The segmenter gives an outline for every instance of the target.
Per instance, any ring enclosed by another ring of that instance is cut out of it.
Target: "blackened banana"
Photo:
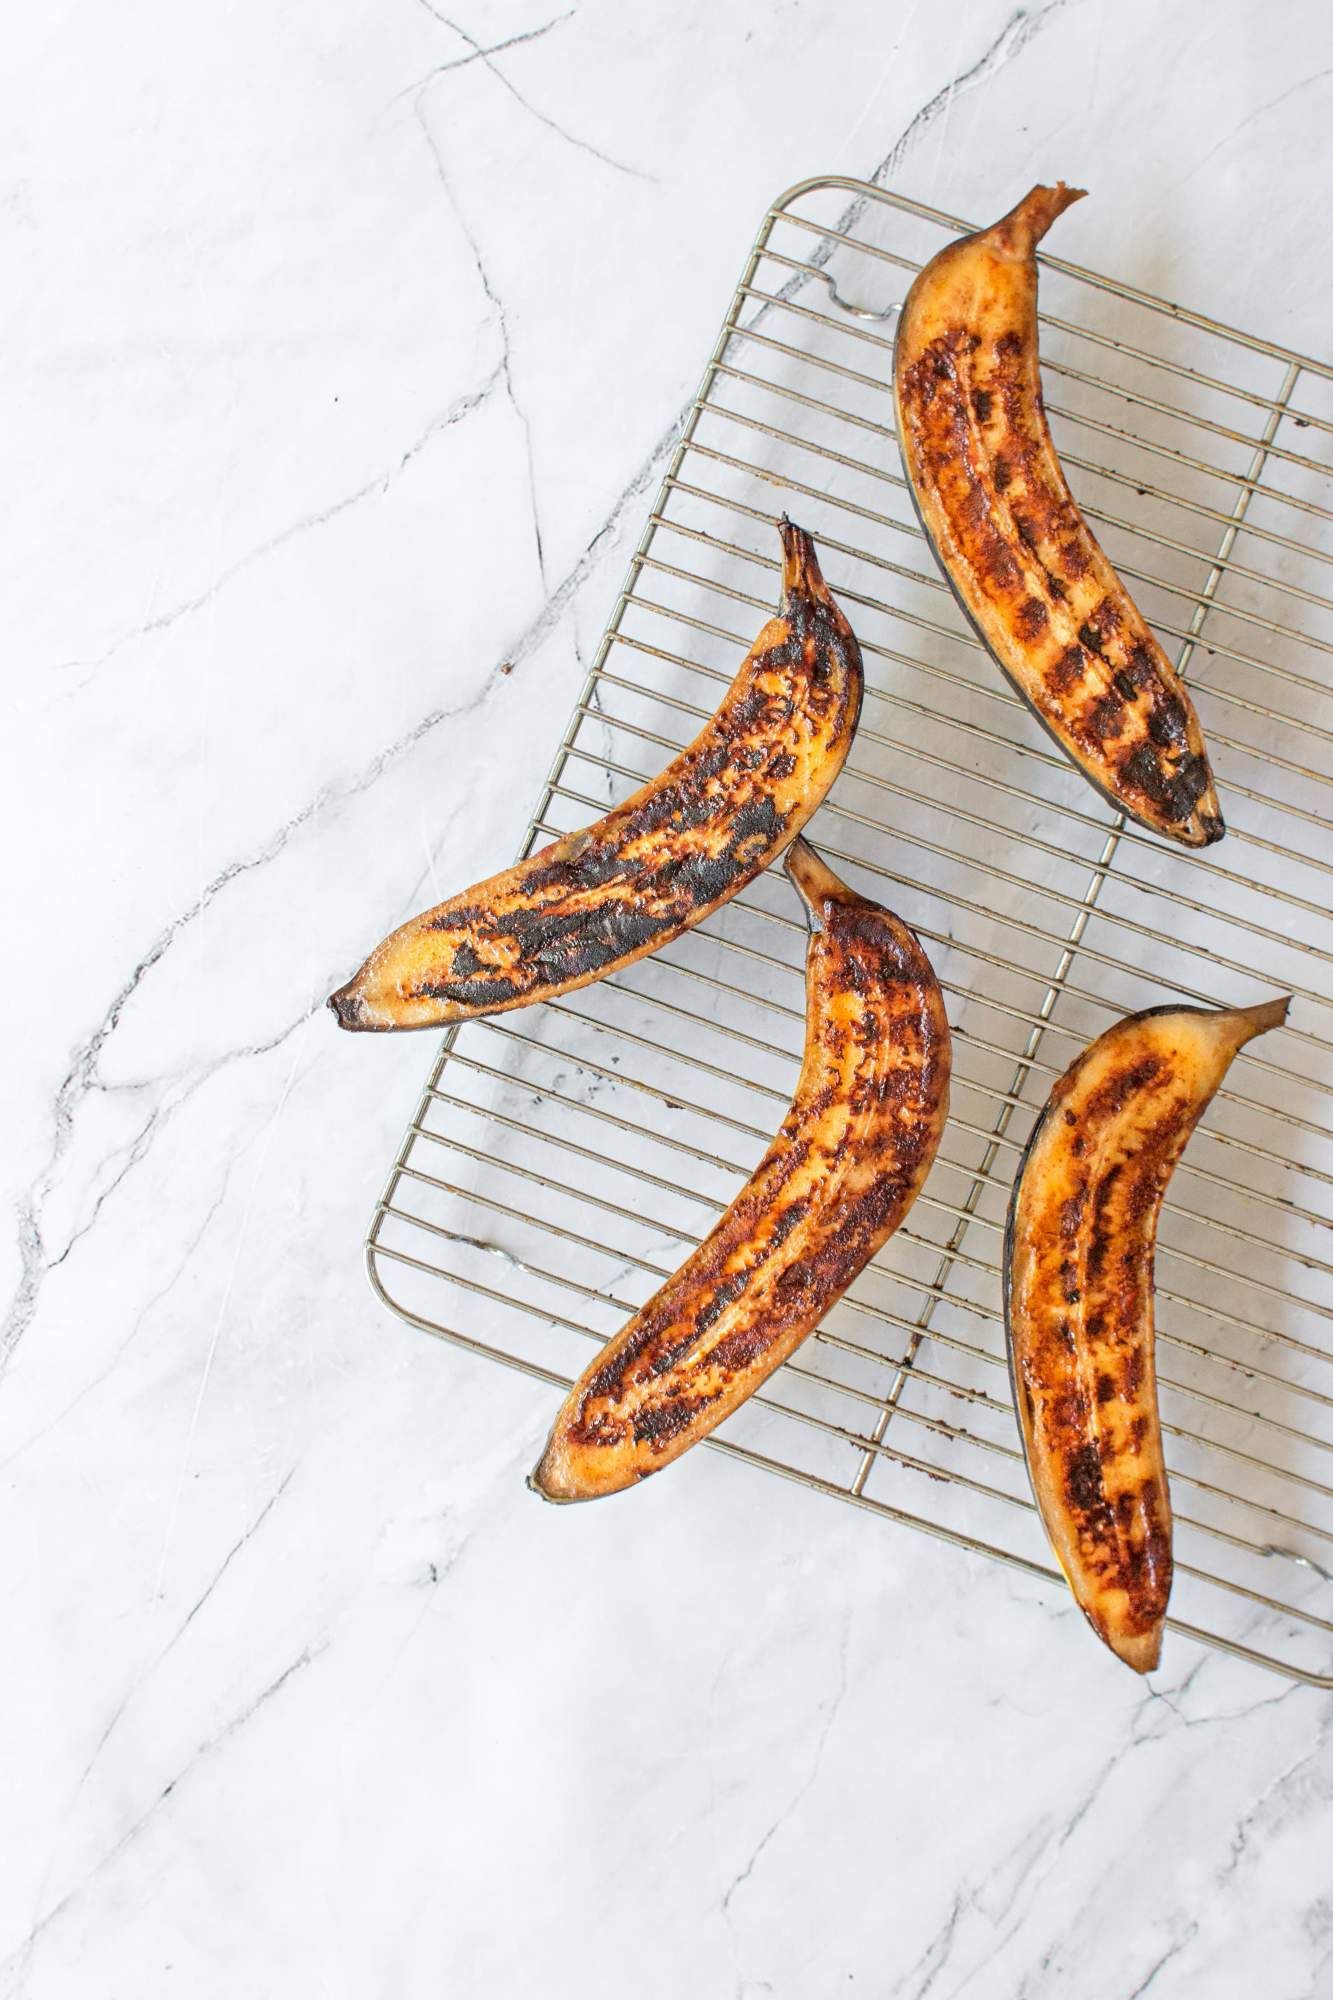
[[[1167,1184],[1190,1135],[1239,1049],[1254,1036],[1282,1024],[1289,1002],[1284,998],[1253,1007],[1219,1011],[1170,1006],[1127,1017],[1099,1036],[1058,1081],[1029,1141],[1011,1197],[1005,1248],[1005,1309],[1013,1387],[1028,1468],[1040,1516],[1077,1602],[1103,1640],[1136,1671],[1149,1672],[1158,1662],[1172,1576],[1171,1516],[1158,1413],[1154,1354],[1153,1269],[1158,1215]]]
[[[760,1385],[808,1335],[902,1221],[929,1171],[947,1115],[951,1044],[941,993],[922,947],[900,919],[845,887],[801,839],[790,850],[786,866],[810,913],[805,1054],[795,1098],[782,1127],[748,1184],[687,1262],[604,1348],[570,1392],[530,1483],[545,1497],[559,1502],[591,1498],[636,1484],[707,1435]]]
[[[328,1003],[345,1029],[382,1030],[430,1027],[522,1006],[582,987],[660,947],[728,900],[766,867],[807,821],[839,773],[855,732],[864,688],[857,640],[823,580],[810,536],[784,518],[780,525],[783,557],[781,609],[763,628],[712,720],[663,772],[595,824],[557,840],[519,864],[414,918],[382,942]]]
[[[1067,485],[1048,430],[1040,389],[1035,245],[1081,190],[1036,186],[1003,220],[944,249],[917,275],[899,317],[894,366],[897,427],[904,469],[929,541],[963,608],[1004,672],[1079,769],[1110,801],[1142,825],[1193,848],[1217,841],[1225,832],[1199,723],[1188,693],[1086,524]]]

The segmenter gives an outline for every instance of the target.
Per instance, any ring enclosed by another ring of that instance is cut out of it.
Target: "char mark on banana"
[[[1040,390],[1035,245],[1077,191],[1037,187],[1003,221],[944,250],[918,274],[900,316],[895,355],[895,394],[900,448],[911,491],[928,538],[965,611],[1006,675],[1085,776],[1131,818],[1188,846],[1204,846],[1221,837],[1224,830],[1198,719],[1182,682],[1089,529],[1069,489],[1050,436]]]
[[[1236,1053],[1252,1036],[1282,1024],[1287,1001],[1243,1009],[1162,1008],[1121,1020],[1088,1048],[1056,1084],[1028,1144],[1012,1194],[1005,1245],[1005,1314],[1016,1406],[1028,1468],[1041,1519],[1077,1602],[1106,1644],[1140,1673],[1157,1665],[1173,1577],[1171,1513],[1156,1390],[1153,1291],[1157,1219],[1174,1167]]]
[[[592,827],[562,837],[515,867],[417,917],[387,938],[329,1002],[343,1027],[374,1030],[426,1027],[517,1007],[572,990],[661,947],[739,891],[793,838],[825,795],[845,760],[858,720],[863,684],[860,648],[822,577],[810,536],[783,519],[783,596],[778,615],[764,627],[712,720],[664,771]]]
[[[918,941],[894,915],[855,895],[798,839],[788,855],[788,870],[810,911],[805,1055],[793,1105],[755,1174],[695,1253],[590,1365],[565,1402],[532,1483],[547,1499],[588,1499],[635,1484],[687,1450],[748,1397],[814,1328],[904,1217],[931,1165],[947,1111],[950,1054],[949,1031],[937,983]]]

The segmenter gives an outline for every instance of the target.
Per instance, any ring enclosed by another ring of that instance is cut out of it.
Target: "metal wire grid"
[[[1059,259],[1043,258],[1043,367],[1056,442],[1098,534],[1195,687],[1231,833],[1205,856],[1172,849],[1112,814],[1060,758],[984,656],[927,554],[899,472],[888,389],[893,316],[914,270],[964,223],[857,181],[821,178],[788,192],[766,214],[522,850],[592,818],[657,770],[712,709],[777,593],[776,514],[784,507],[815,534],[829,581],[857,627],[867,662],[867,704],[852,758],[811,831],[834,865],[917,927],[941,976],[955,1032],[954,1111],[940,1157],[910,1219],[814,1336],[712,1443],[735,1457],[1059,1584],[1028,1493],[1004,1369],[998,1262],[1005,1202],[1018,1152],[1054,1078],[1113,1014],[1177,997],[1229,1004],[1292,990],[1290,1025],[1243,1054],[1176,1174],[1158,1255],[1159,1369],[1178,1534],[1173,1629],[1312,1684],[1333,1687],[1333,917],[1333,716],[1325,697],[1333,602],[1325,592],[1333,451],[1333,370]],[[446,1037],[367,1234],[371,1282],[408,1321],[563,1388],[714,1222],[779,1124],[800,1061],[804,927],[781,873],[771,871],[709,924],[620,976],[542,1008],[467,1025]]]

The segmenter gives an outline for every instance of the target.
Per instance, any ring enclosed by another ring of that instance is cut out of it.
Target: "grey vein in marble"
[[[521,664],[540,646],[596,564],[604,545],[618,534],[624,515],[651,483],[677,432],[675,421],[625,487],[608,516],[559,585],[547,595],[539,611],[472,696],[461,703],[435,706],[349,778],[329,781],[254,852],[222,868],[188,908],[166,926],[117,991],[92,1034],[76,1051],[54,1098],[52,1151],[16,1207],[21,1276],[0,1328],[0,1374],[34,1316],[42,1284],[91,1225],[106,1198],[148,1151],[158,1125],[157,1113],[150,1114],[132,1145],[123,1171],[95,1204],[93,1217],[52,1257],[42,1234],[42,1211],[71,1142],[77,1109],[88,1095],[103,1088],[98,1072],[99,1059],[132,997],[183,931],[203,916],[218,895],[235,881],[277,858],[301,829],[365,791],[444,723],[470,713],[491,697],[500,676]],[[322,994],[270,1042],[234,1052],[222,1061],[272,1052],[322,1003]],[[293,534],[332,518],[369,492],[383,489],[382,478],[311,522],[287,532]],[[497,377],[493,374],[485,392],[474,395],[467,407],[478,408]],[[216,1070],[217,1063],[193,1082],[196,1089]]]
[[[985,84],[1024,52],[1039,36],[1050,19],[1081,0],[1048,0],[1039,8],[1018,7],[979,56],[937,90],[908,120],[883,156],[861,177],[875,186],[885,186],[907,158],[921,137],[939,120],[943,120],[942,132],[958,97]],[[861,195],[854,197],[841,212],[834,227],[838,235],[850,234],[868,209],[869,197]],[[830,235],[817,244],[807,260],[822,273],[838,247],[836,235]],[[794,299],[809,281],[809,273],[796,272],[779,287],[777,296],[784,300]],[[853,313],[874,318],[891,316],[871,313],[842,299],[831,276],[824,279],[837,302]]]
[[[304,1647],[241,1711],[201,1744],[84,1878],[77,1883],[35,1923],[16,1952],[0,1965],[0,1972],[14,1971],[21,1980],[27,1964],[27,1955],[33,1945],[51,1925],[60,1919],[92,1881],[130,1846],[203,1761],[241,1731],[298,1674],[313,1663],[327,1648],[327,1641]]]
[[[297,538],[319,529],[371,497],[384,495],[407,467],[438,437],[485,404],[504,371],[501,363],[477,389],[466,392],[432,420],[387,469],[328,506],[300,518],[231,562],[206,588],[120,636],[92,662],[75,660],[59,663],[54,671],[63,672],[87,666],[90,674],[65,692],[77,693],[91,677],[125,648],[165,631],[212,603],[234,579]]]
[[[488,272],[477,240],[469,228],[450,182],[443,156],[428,121],[423,102],[427,86],[414,99],[413,111],[430,151],[436,172],[458,228],[466,243],[484,293],[493,310],[502,346],[501,370],[507,398],[523,435],[536,562],[543,589],[549,589],[543,545],[539,504],[538,500],[531,424],[518,397],[515,385],[509,319],[504,303]]]
[[[553,28],[573,18],[576,10],[570,10],[539,28],[514,36],[497,48],[486,48],[464,28],[437,8],[431,0],[417,0],[427,13],[449,29],[469,47],[472,59],[479,60],[515,101],[535,119],[576,149],[621,173],[645,181],[655,178],[607,153],[592,143],[577,136],[531,102],[493,59],[497,53],[539,40]],[[431,78],[461,65],[445,64],[430,73]]]
[[[482,62],[493,68],[491,58],[541,39],[555,28],[573,18],[574,10],[567,10],[534,28],[522,31],[491,44],[480,44],[428,4],[425,10],[443,25],[448,26],[469,45],[468,53],[437,64],[398,94],[400,98],[413,95],[438,76]],[[426,0],[420,0],[420,4],[426,5]]]

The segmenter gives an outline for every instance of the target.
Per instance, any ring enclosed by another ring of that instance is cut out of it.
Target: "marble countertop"
[[[360,1268],[361,1230],[422,1079],[427,1044],[339,1037],[321,1001],[391,919],[512,855],[755,226],[772,196],[805,174],[845,172],[981,217],[1057,174],[1096,192],[1095,264],[1301,350],[1326,351],[1333,293],[1323,257],[1333,22],[1321,0],[1071,0],[943,6],[847,0],[448,9],[448,0],[110,9],[76,0],[11,21],[3,166],[10,667],[4,752],[12,995],[25,1003],[5,1045],[2,1749],[0,1987],[27,2000],[580,1995],[1219,2000],[1333,1995],[1333,1700],[1182,1642],[1146,1686],[1098,1652],[1070,1607],[1007,1573],[705,1452],[630,1508],[542,1509],[522,1485],[552,1412],[548,1389],[418,1335],[374,1304]]]

